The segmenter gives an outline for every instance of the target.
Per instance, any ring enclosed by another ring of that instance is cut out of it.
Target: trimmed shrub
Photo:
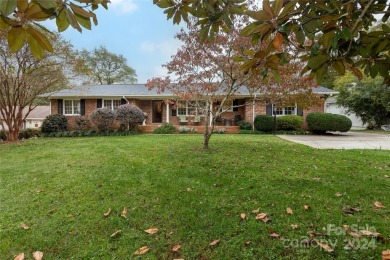
[[[176,127],[169,123],[164,123],[158,128],[154,129],[153,133],[156,134],[171,134],[176,132]]]
[[[88,117],[84,116],[78,116],[74,118],[75,120],[76,129],[79,130],[87,130],[91,127],[91,123]]]
[[[255,118],[254,123],[256,130],[261,131],[270,131],[274,130],[274,119],[272,116],[264,115],[257,115]]]
[[[41,135],[42,134],[40,129],[27,129],[20,131],[19,135],[19,139],[28,139],[36,137],[40,137]]]
[[[280,130],[297,130],[302,128],[304,121],[302,117],[297,115],[285,115],[287,116],[283,116],[277,117],[277,129]]]
[[[6,134],[4,130],[0,130],[0,139],[1,141],[5,141],[7,139]]]
[[[126,130],[135,130],[139,124],[143,122],[145,118],[145,114],[144,113],[141,109],[134,105],[129,104],[125,104],[120,106],[119,106],[116,111],[116,119],[120,122],[121,128],[121,129]]]
[[[51,115],[47,116],[45,120],[43,122],[41,129],[42,133],[48,133],[65,131],[67,128],[67,120],[65,116],[64,115],[56,114],[55,115]]]
[[[90,117],[91,120],[96,127],[101,131],[113,129],[114,121],[115,123],[116,114],[114,111],[107,107],[103,108],[99,108],[93,111]]]
[[[239,126],[241,130],[252,130],[252,124],[250,122],[242,121],[238,121],[237,123]]]
[[[315,133],[325,134],[328,131],[336,131],[345,132],[349,131],[352,126],[352,122],[348,117],[341,115],[334,114],[328,113],[323,113],[315,112],[307,115],[306,119],[309,130]]]

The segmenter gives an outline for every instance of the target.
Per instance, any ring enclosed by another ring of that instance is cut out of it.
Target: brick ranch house
[[[75,129],[75,124],[74,117],[83,115],[88,117],[96,108],[107,107],[114,109],[123,104],[129,103],[137,106],[147,114],[146,120],[140,128],[142,132],[151,132],[160,125],[165,122],[175,125],[179,125],[184,124],[179,121],[184,118],[189,122],[183,123],[190,127],[194,127],[201,131],[204,124],[204,117],[200,117],[200,122],[194,122],[193,120],[196,109],[190,106],[188,102],[180,101],[176,107],[173,107],[164,100],[174,100],[177,98],[170,93],[158,93],[154,90],[149,91],[144,84],[119,84],[115,85],[96,85],[80,86],[70,89],[64,89],[49,95],[51,106],[51,114],[62,114],[66,116],[68,120],[68,129]],[[255,116],[260,114],[277,115],[299,115],[305,118],[308,113],[313,112],[325,112],[324,102],[328,97],[338,93],[330,89],[322,87],[315,87],[312,92],[321,96],[323,101],[320,105],[313,106],[307,109],[303,110],[296,106],[293,106],[274,110],[272,104],[265,104],[264,102],[256,100],[253,103],[253,99],[249,94],[242,91],[234,97],[233,105],[238,106],[226,112],[217,120],[216,129],[223,128],[228,132],[234,133],[239,131],[236,121],[242,121],[253,122]]]

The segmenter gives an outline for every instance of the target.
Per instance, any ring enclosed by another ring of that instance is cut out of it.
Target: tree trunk
[[[209,131],[205,131],[204,136],[203,150],[204,149],[209,149],[209,141],[212,134],[213,133]]]
[[[204,136],[203,149],[209,149],[209,141],[213,133],[215,122],[215,116],[211,121],[211,126],[209,126],[209,118],[210,118],[209,114],[208,114],[205,119],[205,127]]]

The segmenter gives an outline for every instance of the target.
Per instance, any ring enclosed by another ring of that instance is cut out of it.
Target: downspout
[[[169,109],[169,102],[166,102],[166,123],[169,123],[170,119],[169,121],[169,114],[170,116]]]

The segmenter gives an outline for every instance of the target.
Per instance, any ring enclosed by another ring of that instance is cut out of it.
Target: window
[[[297,115],[297,110],[296,106],[292,106],[281,108],[277,108],[274,104],[273,106],[273,114],[271,115],[275,116],[274,115],[278,116],[285,115]]]
[[[203,115],[205,110],[206,102],[202,101],[178,101],[177,108],[177,114],[178,116],[182,116]]]
[[[80,100],[64,100],[64,114],[67,115],[80,115]]]
[[[103,107],[107,107],[113,110],[116,110],[121,104],[121,100],[104,100],[103,103]]]

